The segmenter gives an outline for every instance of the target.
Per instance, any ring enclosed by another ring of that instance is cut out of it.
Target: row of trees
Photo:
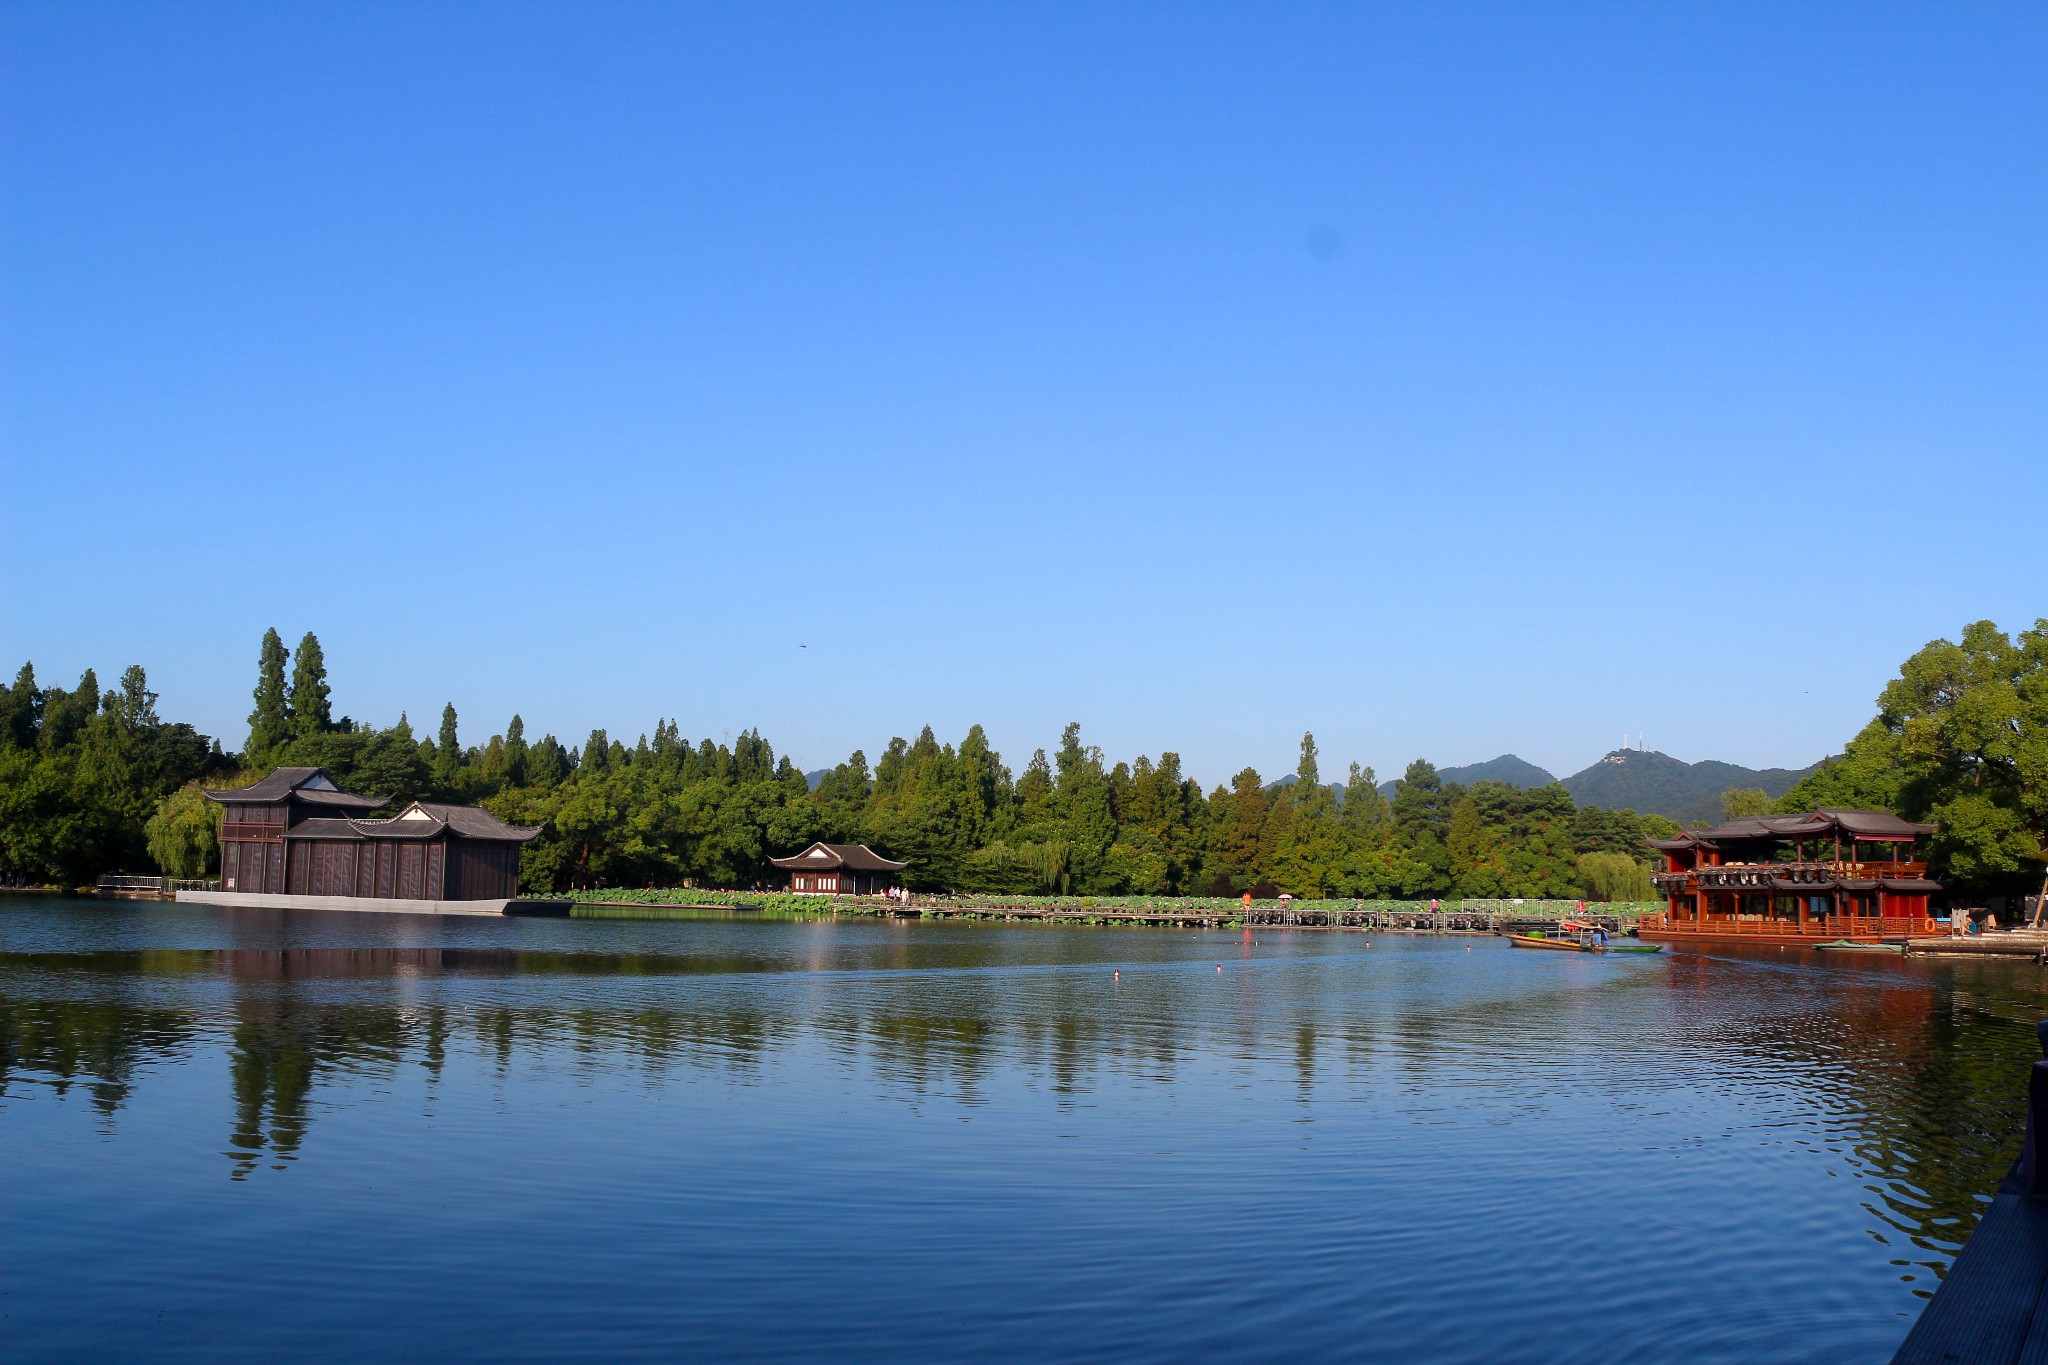
[[[96,786],[68,783],[65,798],[32,811],[24,798],[45,788],[4,778],[11,817],[2,873],[26,880],[82,881],[103,870],[138,868],[148,856],[170,875],[199,875],[217,866],[218,807],[202,797],[203,787],[240,784],[278,765],[322,766],[342,786],[405,801],[419,796],[483,804],[506,819],[546,829],[525,852],[521,878],[532,891],[599,885],[753,886],[768,872],[767,859],[818,839],[865,842],[912,863],[908,879],[916,889],[1069,894],[1231,894],[1244,889],[1312,896],[1645,896],[1641,838],[1669,823],[1575,805],[1563,789],[1445,784],[1427,762],[1412,764],[1392,801],[1383,797],[1373,771],[1353,764],[1342,786],[1324,785],[1314,738],[1305,735],[1293,779],[1270,785],[1252,768],[1206,792],[1172,753],[1111,764],[1070,725],[1052,754],[1040,750],[1016,773],[975,726],[957,743],[941,743],[928,728],[914,740],[894,739],[873,763],[859,751],[812,783],[754,730],[727,744],[687,741],[668,719],[629,746],[598,729],[573,748],[548,735],[529,742],[519,716],[481,745],[464,745],[452,704],[431,738],[417,738],[407,717],[384,729],[334,715],[323,651],[310,633],[291,651],[273,630],[261,642],[248,741],[241,755],[225,755],[183,726],[169,729],[190,739],[181,764],[115,769],[95,759]],[[24,755],[68,754],[70,694],[38,689],[27,669],[7,696],[59,722],[27,734]],[[101,830],[96,842],[54,837],[66,819]],[[102,730],[115,735],[121,710],[108,701]]]
[[[79,881],[101,870],[142,865],[145,850],[170,873],[193,875],[211,863],[217,808],[199,796],[201,784],[248,780],[278,764],[320,766],[350,790],[481,803],[506,819],[547,830],[525,852],[521,876],[532,891],[603,885],[755,885],[770,858],[816,839],[864,842],[913,864],[907,879],[918,889],[1071,894],[1227,894],[1246,889],[1343,897],[1648,896],[1646,838],[1675,828],[1662,818],[1576,805],[1564,788],[1448,783],[1424,760],[1410,765],[1388,799],[1371,769],[1351,764],[1343,782],[1326,785],[1313,735],[1304,735],[1294,774],[1274,784],[1251,768],[1206,791],[1171,753],[1111,763],[1070,724],[1051,754],[1041,749],[1014,773],[977,725],[956,743],[895,738],[873,763],[859,751],[812,783],[754,730],[727,744],[687,741],[669,719],[630,746],[598,729],[573,748],[548,735],[529,742],[519,716],[481,745],[463,745],[452,704],[429,739],[415,736],[406,717],[383,730],[334,715],[320,642],[309,634],[290,652],[273,630],[263,638],[246,751],[228,756],[186,726],[160,722],[140,667],[102,696],[90,673],[73,692],[38,688],[28,667],[0,695],[0,877]],[[2039,875],[2048,826],[2048,621],[2010,640],[1987,621],[1914,654],[1879,700],[1879,715],[1844,751],[1777,803],[1786,810],[1832,805],[1884,807],[1941,823],[1934,870],[1973,890],[2014,891]],[[1729,792],[1730,814],[1766,809],[1763,792]]]
[[[665,721],[632,749],[594,733],[558,779],[511,785],[508,737],[493,791],[487,771],[457,779],[508,821],[545,824],[550,832],[528,852],[525,871],[533,886],[676,884],[749,885],[763,875],[765,858],[817,839],[865,842],[912,865],[905,879],[916,889],[1029,894],[1233,894],[1245,888],[1315,897],[1647,895],[1641,840],[1646,832],[1675,826],[1628,812],[1577,808],[1561,786],[1522,790],[1495,783],[1445,784],[1428,762],[1412,764],[1391,801],[1382,796],[1372,770],[1354,764],[1340,789],[1323,785],[1314,737],[1305,734],[1293,781],[1269,786],[1253,768],[1209,792],[1183,773],[1177,754],[1111,764],[1070,724],[1053,755],[1040,750],[1014,775],[977,725],[957,743],[941,743],[927,727],[913,742],[896,738],[872,765],[861,751],[823,775],[815,788],[755,732],[726,747],[707,740],[692,747]]]

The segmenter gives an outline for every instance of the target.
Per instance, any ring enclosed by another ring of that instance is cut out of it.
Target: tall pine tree
[[[310,631],[302,639],[296,651],[289,702],[292,728],[298,738],[311,738],[330,731],[333,726],[324,656],[316,636]]]
[[[254,692],[255,708],[249,717],[250,731],[247,747],[248,761],[253,765],[263,764],[271,754],[291,741],[293,731],[285,673],[288,654],[274,626],[264,633],[259,658],[259,679]]]
[[[462,755],[459,743],[457,713],[451,701],[444,705],[436,742],[435,758],[437,779],[445,786],[452,786],[462,765]]]
[[[526,786],[528,773],[529,746],[524,738],[523,718],[515,713],[507,727],[502,755],[503,777],[507,786],[516,788]]]

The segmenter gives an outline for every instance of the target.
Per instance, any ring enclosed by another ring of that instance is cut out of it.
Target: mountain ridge
[[[1801,769],[1755,769],[1714,759],[1690,763],[1655,750],[1615,749],[1579,772],[1562,779],[1510,753],[1485,762],[1438,769],[1443,782],[1465,785],[1488,780],[1525,788],[1560,782],[1578,805],[1634,810],[1639,814],[1655,814],[1683,822],[1721,822],[1721,794],[1732,788],[1758,788],[1774,799],[1783,796],[1796,782],[1816,769],[1824,759]],[[1391,799],[1399,788],[1400,778],[1380,785],[1381,794]]]
[[[1683,822],[1719,823],[1723,818],[1720,795],[1731,788],[1758,788],[1774,799],[1781,797],[1796,783],[1819,767],[1825,758],[1798,770],[1779,768],[1755,769],[1711,759],[1690,764],[1656,750],[1613,750],[1582,771],[1562,780],[1577,804],[1633,809],[1640,814],[1654,813]]]

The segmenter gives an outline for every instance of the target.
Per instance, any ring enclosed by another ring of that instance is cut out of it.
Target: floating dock
[[[2048,930],[2013,930],[1979,935],[1920,937],[1907,940],[1905,949],[1912,954],[1943,954],[2024,957],[2039,960],[2048,954]]]
[[[1893,1365],[2007,1365],[2048,1360],[2048,1222],[2048,1200],[2027,1193],[2016,1170],[2003,1183],[1979,1225],[1893,1359]]]

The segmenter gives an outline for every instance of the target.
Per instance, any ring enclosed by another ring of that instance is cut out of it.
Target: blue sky
[[[1113,757],[1176,748],[1199,777],[1290,770],[1301,731],[1316,731],[1327,770],[1516,754],[1569,773],[1636,731],[1676,756],[1798,766],[1840,746],[1906,653],[1985,616],[2017,629],[2048,611],[2040,522],[2048,463],[2048,11],[2037,5],[14,6],[5,9],[0,655],[57,682],[144,662],[171,713],[240,743],[262,629],[321,635],[341,711],[428,726],[452,698],[473,740],[522,711],[530,732],[638,734],[666,715],[698,737],[756,727],[808,768],[930,724],[947,739],[979,721],[1016,766],[1072,718]]]

